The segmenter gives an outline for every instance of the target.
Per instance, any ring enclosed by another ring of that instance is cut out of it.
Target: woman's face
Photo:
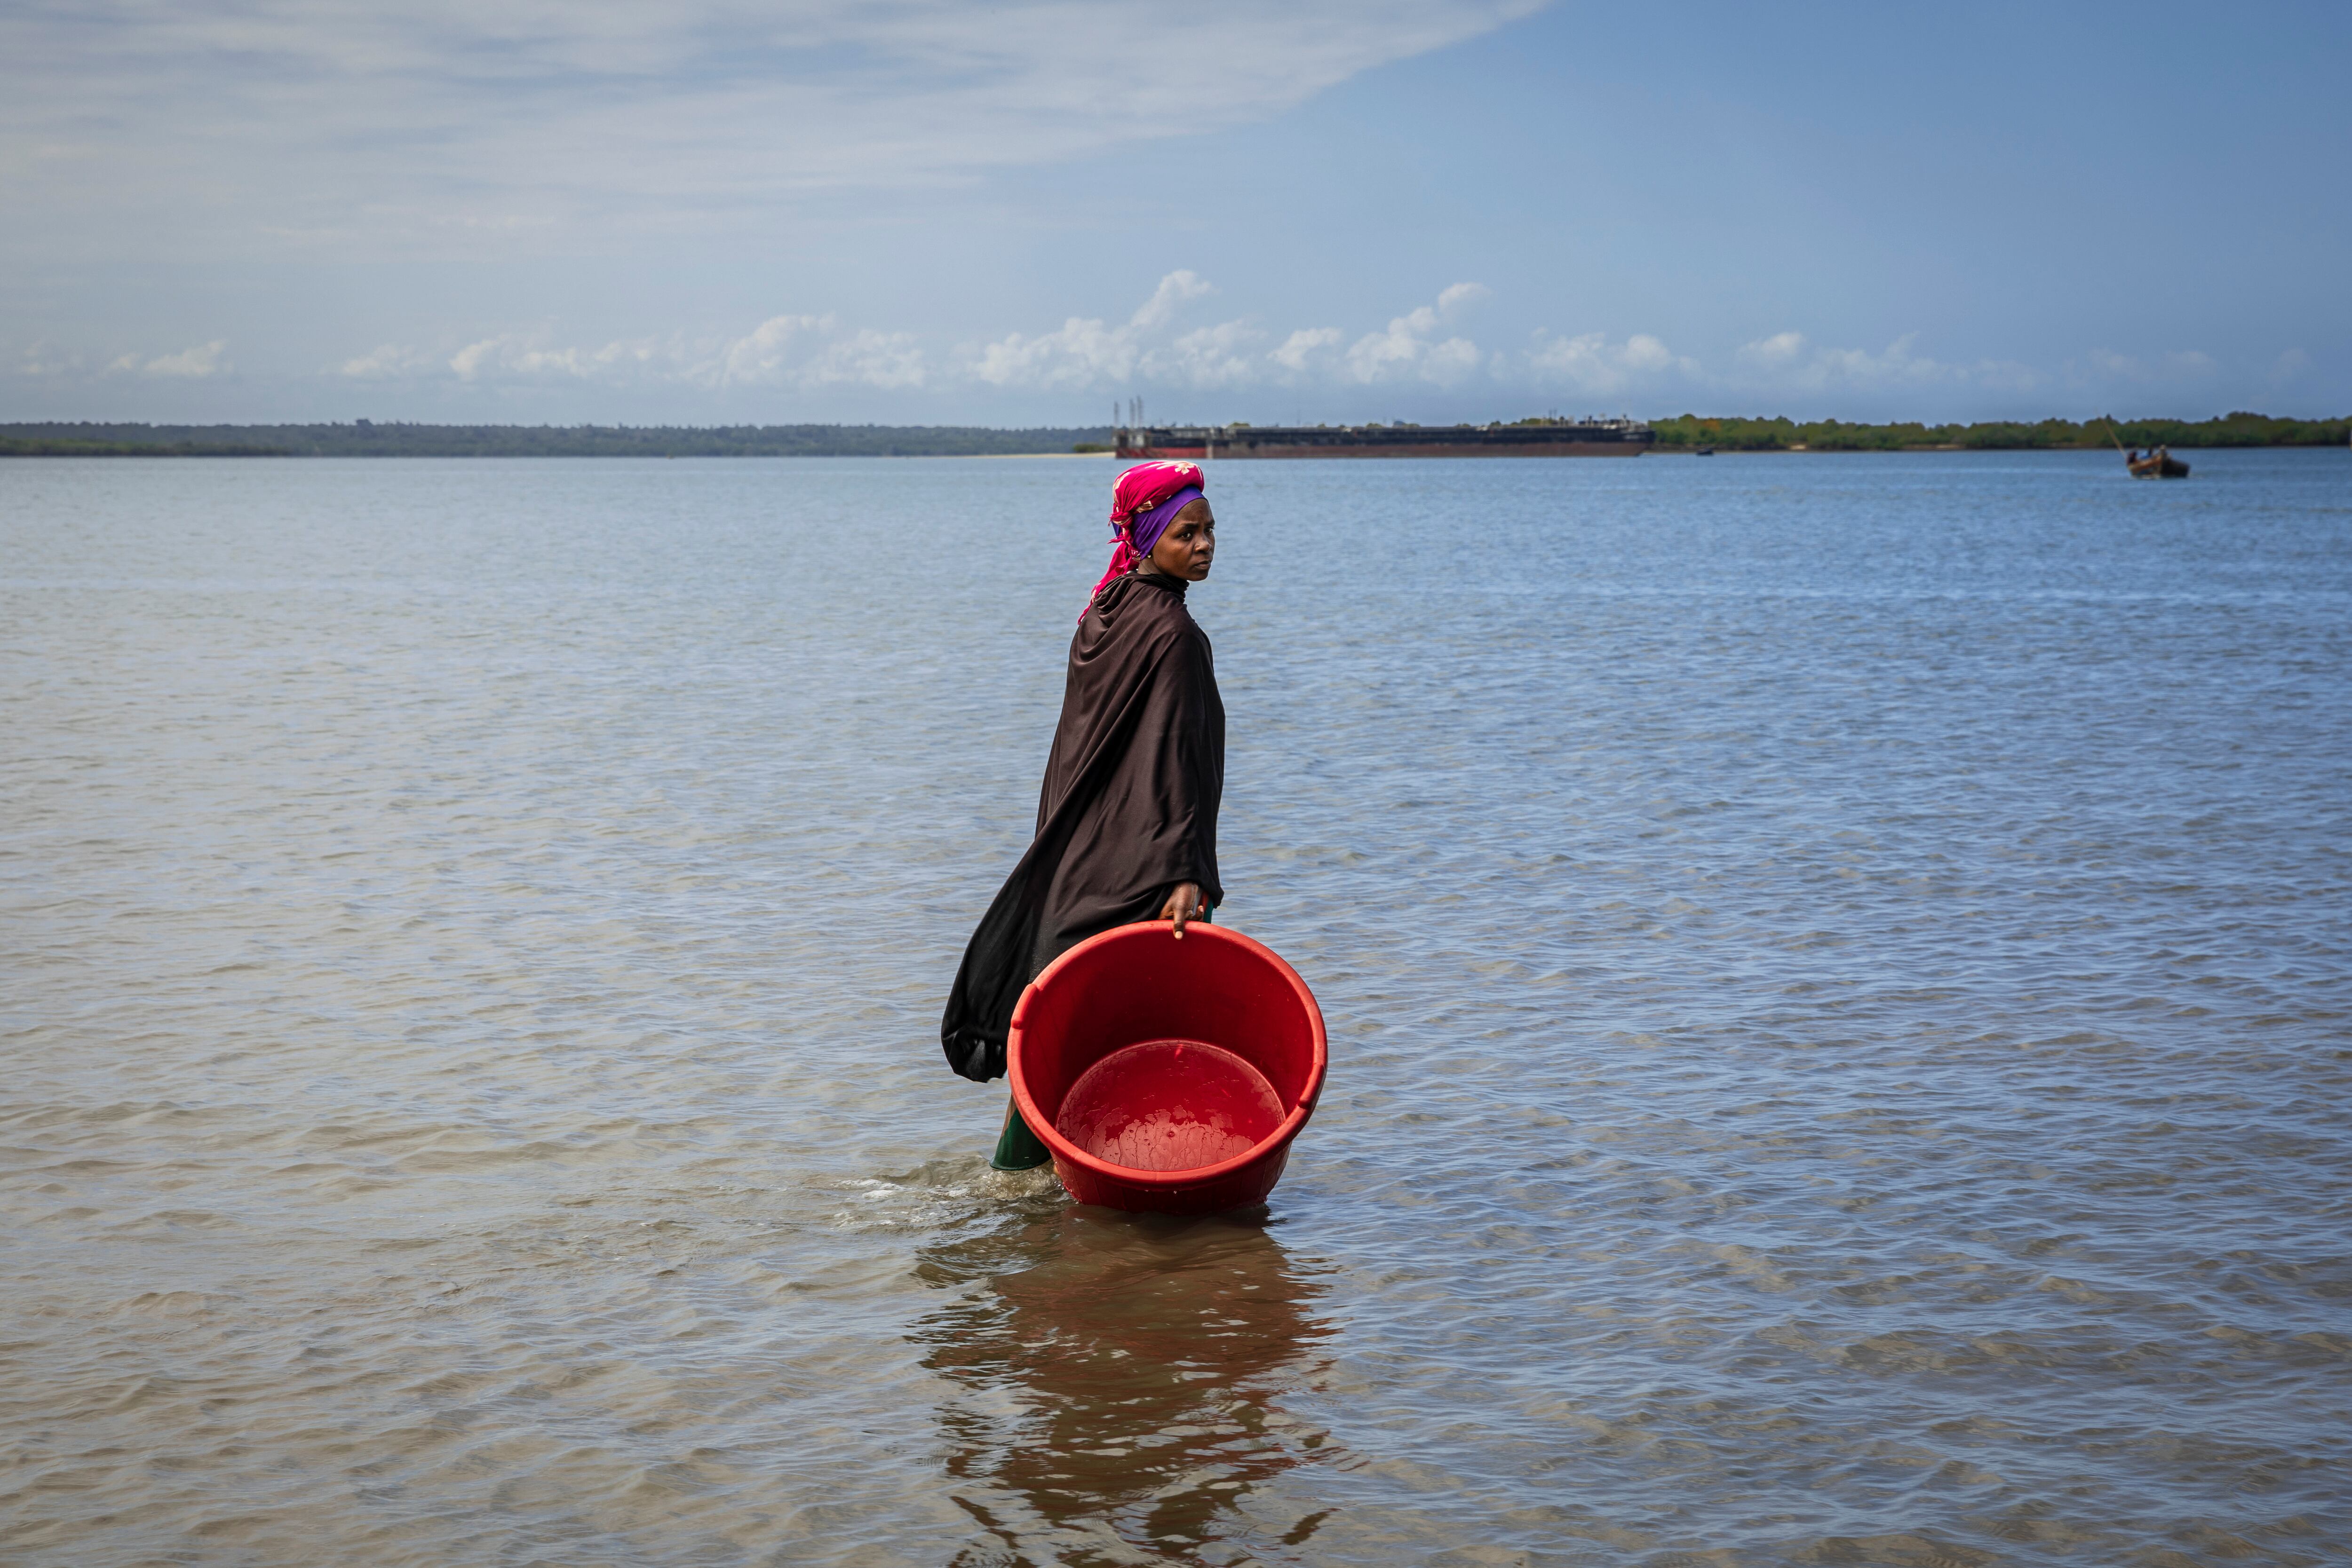
[[[1184,506],[1155,543],[1148,558],[1154,567],[1164,573],[1189,581],[1201,581],[1210,573],[1214,553],[1214,518],[1208,501],[1202,497]]]

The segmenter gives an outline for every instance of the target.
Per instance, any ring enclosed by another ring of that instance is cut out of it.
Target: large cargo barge
[[[1445,426],[1412,425],[1309,426],[1117,427],[1114,432],[1116,455],[1126,459],[1435,457],[1568,457],[1638,455],[1655,443],[1655,434],[1648,424],[1629,419],[1582,419]]]

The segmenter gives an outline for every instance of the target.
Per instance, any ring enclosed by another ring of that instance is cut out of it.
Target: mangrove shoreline
[[[346,423],[252,425],[162,425],[77,422],[0,423],[0,456],[548,457],[1005,456],[1105,452],[1112,435],[1108,428],[824,425],[689,427],[449,425],[362,421]],[[1835,421],[1798,422],[1784,417],[1678,415],[1653,421],[1657,452],[1858,452],[2084,449],[2114,446],[2191,448],[2345,445],[2352,435],[2352,417],[2294,419],[2239,412],[2200,422],[2163,419],[1873,424]]]

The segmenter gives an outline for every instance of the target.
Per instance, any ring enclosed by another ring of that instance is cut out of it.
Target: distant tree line
[[[2161,419],[1977,423],[1929,425],[1916,423],[1873,424],[1830,421],[1801,423],[1783,418],[1702,417],[1688,413],[1654,423],[1659,450],[1689,450],[1709,445],[1724,451],[1888,451],[1930,449],[2055,449],[2166,445],[2177,448],[2344,445],[2352,431],[2352,418],[2296,420],[2238,412],[2200,422]]]
[[[550,457],[872,456],[1005,455],[1067,453],[1081,444],[1101,447],[1110,437],[1107,428],[1005,429],[947,426],[822,425],[688,427],[447,425],[361,421],[352,423],[190,426],[75,423],[0,424],[0,455],[220,455],[437,457]]]
[[[292,455],[283,447],[247,443],[139,442],[61,437],[0,435],[0,456],[280,456]],[[5,429],[44,428],[16,426]]]
[[[0,424],[0,456],[194,456],[549,457],[871,456],[1015,455],[1108,451],[1108,428],[837,425],[692,427],[442,425],[360,421],[351,423],[238,426],[71,423]],[[2200,422],[2159,419],[1875,424],[1778,418],[1681,415],[1653,422],[1659,451],[1686,451],[1707,445],[1725,451],[1885,451],[1934,449],[2054,449],[2165,444],[2175,448],[2344,445],[2352,431],[2352,418],[2293,420],[2240,412]]]

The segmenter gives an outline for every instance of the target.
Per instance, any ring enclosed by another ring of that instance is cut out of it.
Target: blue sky
[[[0,24],[0,418],[1090,423],[1131,394],[1157,419],[1478,419],[1552,411],[1955,418],[2352,410],[2350,6],[1587,6],[1522,0],[1163,5],[485,0],[360,7],[312,0],[18,0]]]

